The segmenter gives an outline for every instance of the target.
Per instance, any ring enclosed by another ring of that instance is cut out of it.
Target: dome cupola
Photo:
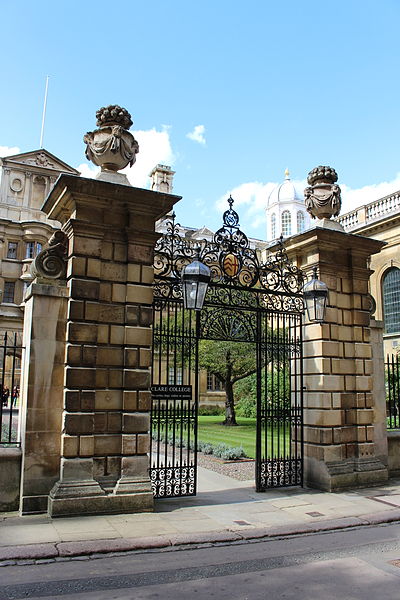
[[[304,199],[303,190],[299,187],[298,189],[290,179],[290,173],[288,167],[285,171],[285,177],[284,181],[276,186],[271,192],[268,197],[267,202],[267,207],[271,207],[273,205],[278,203],[289,202],[289,203],[294,202],[304,204]]]
[[[310,226],[310,218],[306,210],[304,201],[303,188],[300,184],[296,185],[290,178],[289,169],[285,169],[285,180],[273,188],[267,199],[266,215],[267,223],[267,241],[272,241],[278,238],[281,234],[286,237],[302,232]]]

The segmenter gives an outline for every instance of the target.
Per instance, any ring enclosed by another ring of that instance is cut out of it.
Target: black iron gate
[[[200,339],[249,343],[256,357],[257,403],[257,422],[255,476],[257,492],[270,488],[302,484],[303,437],[302,418],[303,411],[302,358],[303,273],[289,262],[281,238],[276,250],[261,261],[259,251],[251,247],[247,237],[239,228],[239,217],[232,207],[233,201],[230,197],[228,210],[224,212],[223,223],[211,242],[204,240],[196,245],[185,239],[173,216],[155,249],[155,263],[152,387],[152,447],[150,472],[155,497],[170,497],[196,494],[197,458],[197,420],[199,389],[198,353]],[[198,258],[211,269],[211,280],[203,309],[200,313],[183,309],[181,274],[183,267]]]
[[[196,494],[196,482],[197,462],[196,458],[197,436],[198,382],[197,356],[198,348],[196,326],[198,319],[197,314],[183,309],[183,303],[173,298],[156,298],[153,307],[153,351],[152,374],[152,405],[151,420],[152,448],[150,474],[155,497],[170,497]]]

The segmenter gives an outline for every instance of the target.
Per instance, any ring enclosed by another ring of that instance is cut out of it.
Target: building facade
[[[22,303],[25,289],[31,280],[30,271],[30,264],[54,231],[60,227],[58,222],[50,220],[41,209],[45,198],[61,173],[79,175],[78,171],[44,149],[0,158],[1,173],[0,192],[0,339],[4,337],[4,332],[15,332],[21,335],[23,326],[23,308]]]
[[[380,253],[372,256],[370,266],[372,273],[370,280],[370,292],[376,304],[375,318],[384,322],[384,349],[385,355],[395,353],[400,349],[400,191],[369,203],[338,217],[339,222],[347,232],[377,239],[386,243]]]

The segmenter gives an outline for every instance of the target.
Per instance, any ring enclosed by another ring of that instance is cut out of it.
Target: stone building
[[[4,331],[21,333],[23,325],[23,309],[21,305],[25,288],[30,282],[30,264],[42,247],[47,242],[54,230],[60,227],[58,222],[50,220],[41,209],[45,198],[53,187],[59,175],[63,173],[74,175],[79,175],[78,171],[44,149],[33,151],[0,158],[1,172],[0,199],[0,337],[3,337]]]
[[[384,322],[384,349],[385,355],[395,353],[400,346],[400,256],[399,252],[400,244],[400,191],[368,203],[340,216],[338,220],[346,232],[352,233],[379,240],[386,243],[379,254],[375,254],[371,257],[370,266],[372,273],[370,280],[370,292],[376,304],[375,318]]]

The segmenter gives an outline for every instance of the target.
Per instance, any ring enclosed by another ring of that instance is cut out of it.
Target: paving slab
[[[254,540],[266,537],[296,535],[353,527],[359,527],[400,520],[400,480],[394,480],[384,486],[334,493],[298,488],[279,489],[257,494],[253,482],[242,482],[199,468],[199,496],[155,501],[155,513],[141,513],[52,519],[45,515],[20,516],[16,513],[0,513],[0,561],[62,557],[151,548],[174,547],[184,544],[210,544]]]

